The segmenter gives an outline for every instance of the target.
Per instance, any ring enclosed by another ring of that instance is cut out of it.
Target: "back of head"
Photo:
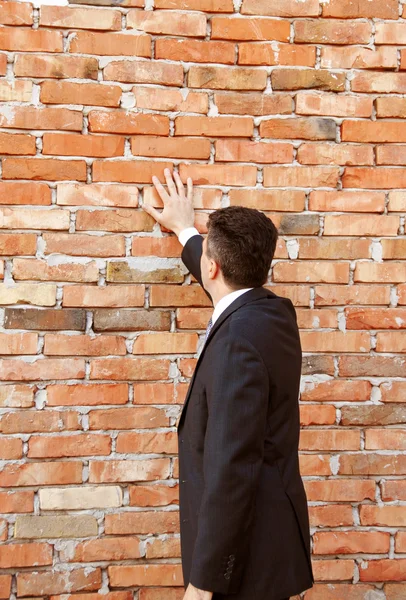
[[[225,282],[233,289],[240,289],[250,287],[260,287],[266,283],[276,247],[278,232],[272,221],[264,214],[258,210],[239,206],[231,206],[211,213],[208,220],[207,255],[218,263],[223,274]]]

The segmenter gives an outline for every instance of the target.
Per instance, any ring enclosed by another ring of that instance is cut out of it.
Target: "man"
[[[191,178],[187,182],[187,196],[180,176],[165,169],[168,193],[155,177],[153,182],[164,204],[162,213],[144,204],[144,209],[162,225],[176,233],[184,245],[182,260],[213,301],[214,311],[206,333],[206,339],[189,388],[178,425],[182,569],[186,592],[183,600],[284,600],[311,587],[314,581],[311,564],[307,500],[299,471],[298,452],[299,430],[299,410],[298,401],[301,370],[301,349],[295,310],[290,300],[280,297],[263,287],[267,280],[276,245],[278,234],[273,222],[258,210],[241,207],[220,209],[209,216],[207,237],[203,239],[194,228],[193,189]]]

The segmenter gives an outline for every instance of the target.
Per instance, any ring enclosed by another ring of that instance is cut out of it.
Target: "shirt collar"
[[[213,312],[212,317],[211,316],[213,326],[215,322],[219,317],[224,310],[235,300],[240,296],[253,288],[247,288],[236,290],[222,297],[217,304]]]

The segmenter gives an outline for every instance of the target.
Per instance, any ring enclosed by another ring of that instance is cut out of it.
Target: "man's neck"
[[[213,300],[213,304],[214,308],[215,308],[219,301],[227,295],[235,291],[237,291],[236,289],[228,288],[225,287],[220,290],[213,291],[213,293],[210,292]]]

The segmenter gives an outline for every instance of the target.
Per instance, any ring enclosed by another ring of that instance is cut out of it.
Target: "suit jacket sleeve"
[[[203,237],[200,235],[193,235],[187,242],[184,247],[182,251],[181,258],[184,263],[190,272],[196,279],[202,287],[209,298],[212,300],[211,296],[203,286],[202,278],[201,273],[200,262],[202,251]]]
[[[190,581],[197,588],[223,594],[236,593],[240,587],[247,558],[250,534],[254,512],[256,489],[264,453],[264,443],[269,396],[269,377],[261,356],[251,343],[239,334],[231,332],[222,342],[223,346],[218,349],[218,361],[212,371],[206,390],[208,409],[208,418],[204,446],[204,490],[198,517],[198,531],[193,553]]]

